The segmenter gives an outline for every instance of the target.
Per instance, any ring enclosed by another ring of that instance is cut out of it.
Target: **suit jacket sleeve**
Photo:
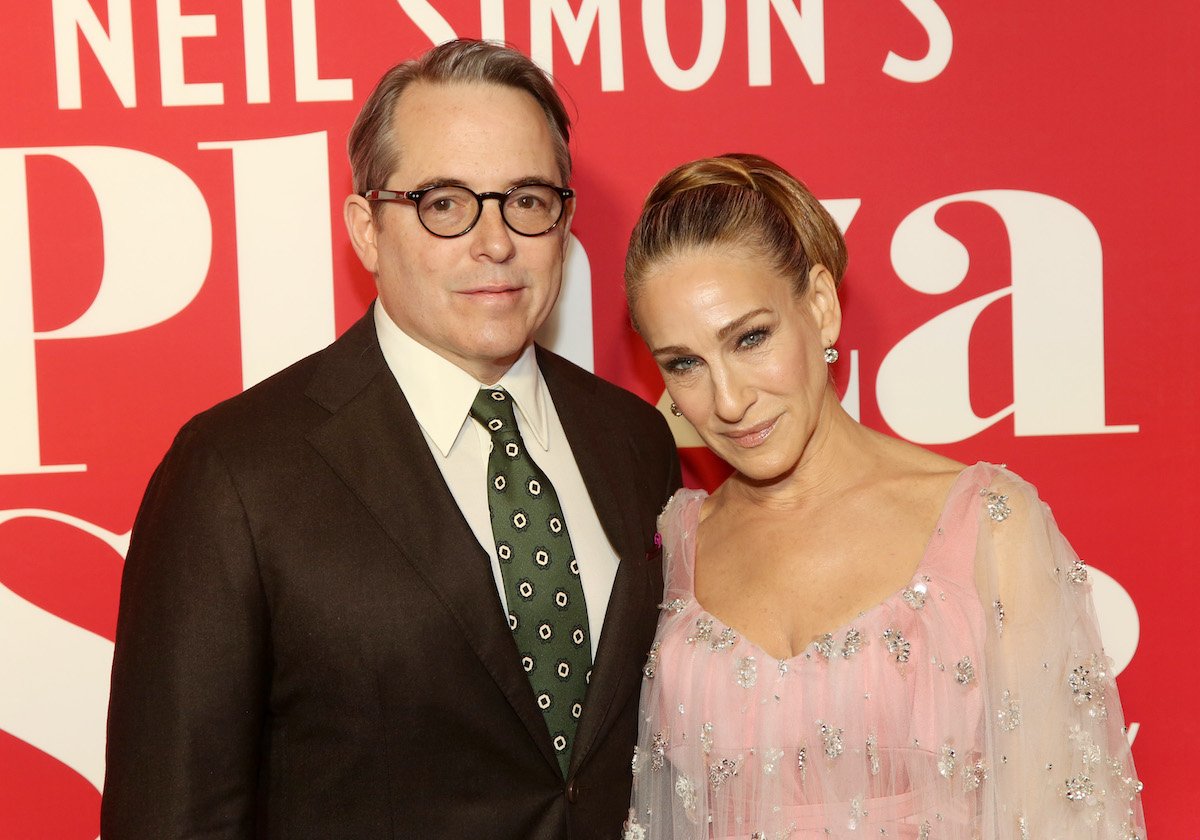
[[[254,543],[235,483],[219,453],[192,425],[184,428],[152,478],[136,520],[122,581],[108,724],[107,771],[102,809],[102,834],[107,839],[197,837],[215,840],[252,837],[270,657],[264,597],[256,563]]]

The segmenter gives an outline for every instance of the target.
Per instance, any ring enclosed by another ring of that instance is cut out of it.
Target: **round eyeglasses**
[[[485,200],[494,199],[498,201],[502,219],[509,229],[522,236],[540,236],[555,228],[563,216],[566,201],[575,197],[574,189],[535,183],[519,185],[504,192],[477,193],[463,186],[433,186],[417,190],[399,191],[376,189],[361,193],[362,197],[370,201],[406,202],[415,205],[420,223],[433,235],[444,238],[453,238],[469,233],[481,217]]]

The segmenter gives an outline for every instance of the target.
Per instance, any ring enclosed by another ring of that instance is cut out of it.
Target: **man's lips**
[[[746,428],[721,433],[737,446],[744,448],[753,448],[763,443],[774,430],[779,418],[775,418]]]
[[[462,290],[461,294],[478,297],[501,296],[509,295],[517,293],[523,290],[523,287],[503,284],[497,284]]]

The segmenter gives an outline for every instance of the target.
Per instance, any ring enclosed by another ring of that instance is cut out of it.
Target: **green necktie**
[[[591,650],[586,605],[577,562],[558,497],[549,479],[529,455],[517,427],[512,398],[503,388],[480,390],[469,413],[490,431],[493,446],[488,461],[488,494],[492,528],[509,610],[508,621],[540,709],[544,715],[563,775],[567,774],[572,747],[590,676]]]

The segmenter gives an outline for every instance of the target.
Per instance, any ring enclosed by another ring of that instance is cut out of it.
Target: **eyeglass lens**
[[[482,203],[475,193],[463,187],[447,186],[433,189],[424,194],[416,208],[422,223],[433,233],[443,236],[455,236],[463,233],[473,225],[482,211]],[[529,185],[515,188],[501,200],[501,214],[507,225],[520,234],[537,235],[545,232],[556,224],[561,216],[563,205],[562,198],[556,190],[540,185]]]

